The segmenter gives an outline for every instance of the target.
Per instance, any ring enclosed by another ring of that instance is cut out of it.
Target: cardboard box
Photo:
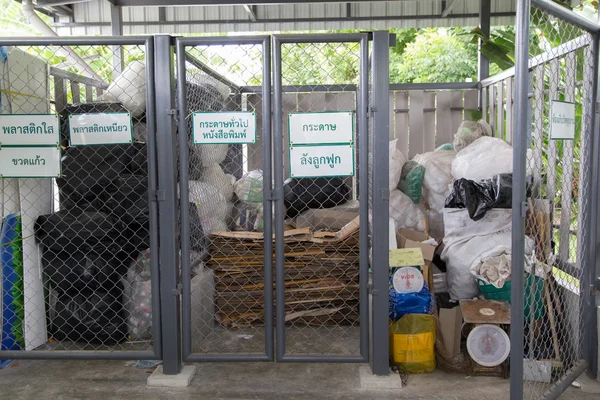
[[[296,228],[303,228],[308,227],[314,230],[318,230],[337,231],[341,229],[350,222],[352,222],[359,214],[355,211],[324,209],[312,209],[303,213],[296,218]]]
[[[421,243],[432,238],[424,233],[419,232],[404,228],[398,230],[396,235],[397,239],[398,248],[421,248],[423,255],[424,260],[430,264],[432,262],[436,248],[437,246]]]
[[[460,353],[461,338],[461,334],[463,318],[460,306],[449,309],[445,309],[443,308],[439,309],[439,328],[444,346],[447,356],[453,359],[455,357]]]

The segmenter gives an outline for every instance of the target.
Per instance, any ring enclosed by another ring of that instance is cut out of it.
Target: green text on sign
[[[289,151],[290,161],[290,176],[294,178],[305,177],[323,177],[354,176],[354,146],[349,144],[343,144],[341,145],[331,145],[299,146],[291,147]]]
[[[550,136],[552,140],[574,140],[575,136],[576,116],[575,103],[564,102],[556,100],[552,100],[550,114]]]
[[[0,115],[0,142],[2,146],[57,146],[60,141],[59,137],[60,133],[58,118],[55,114],[13,114],[9,115]]]
[[[342,112],[323,112],[301,113],[290,113],[288,117],[288,125],[290,145],[294,146],[298,145],[352,143],[354,136],[354,116],[352,111],[344,111]]]
[[[0,175],[4,178],[41,178],[46,177],[55,178],[61,176],[61,149],[55,146],[53,147],[6,147],[1,149],[0,166]]]
[[[130,144],[133,142],[132,121],[130,113],[91,113],[89,114],[73,114],[69,116],[69,126],[70,142],[71,146],[90,145],[113,144]]]
[[[255,112],[199,112],[192,115],[193,140],[194,144],[254,144],[256,141],[256,116]]]

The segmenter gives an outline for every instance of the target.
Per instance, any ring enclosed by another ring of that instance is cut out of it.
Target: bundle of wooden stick
[[[286,230],[284,234],[285,292],[286,323],[296,325],[336,326],[341,325],[358,325],[359,275],[359,224],[357,218],[337,232],[311,232],[309,228]],[[215,232],[211,238],[211,256],[206,265],[215,272],[215,303],[217,318],[222,325],[229,327],[257,326],[265,324],[264,307],[264,238],[262,233],[250,232]],[[275,286],[275,267],[273,267],[273,281]],[[273,253],[273,266],[275,257]]]

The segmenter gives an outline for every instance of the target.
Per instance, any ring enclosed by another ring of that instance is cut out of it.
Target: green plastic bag
[[[425,167],[414,161],[406,162],[403,167],[400,181],[398,187],[398,189],[408,196],[412,200],[414,204],[419,204],[422,196],[422,188],[425,170]]]

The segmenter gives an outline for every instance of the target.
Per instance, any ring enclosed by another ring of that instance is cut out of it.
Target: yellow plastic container
[[[431,315],[419,314],[409,314],[404,316],[390,326],[390,349],[393,361],[401,364],[406,368],[407,372],[416,374],[423,373],[431,373],[436,369],[435,352],[436,330],[435,318]]]

